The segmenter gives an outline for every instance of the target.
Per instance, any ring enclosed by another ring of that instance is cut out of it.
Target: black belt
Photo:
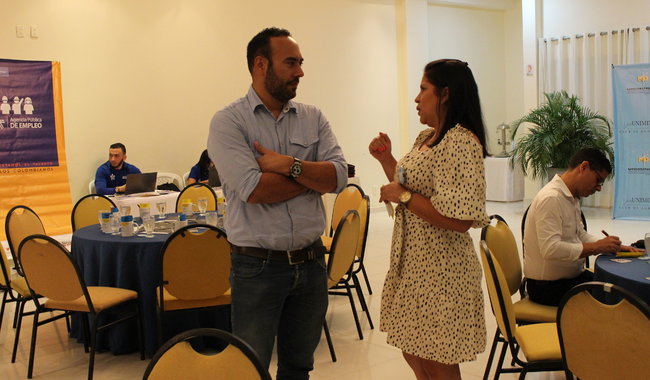
[[[313,260],[322,256],[326,253],[326,249],[320,240],[306,248],[294,250],[279,251],[255,247],[243,247],[232,245],[232,251],[237,254],[264,259],[269,259],[275,261],[287,262],[291,265],[293,265]]]

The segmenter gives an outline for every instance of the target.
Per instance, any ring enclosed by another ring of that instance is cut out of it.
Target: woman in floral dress
[[[419,93],[415,100],[421,123],[430,126],[420,133],[411,151],[398,162],[391,153],[391,140],[383,133],[373,139],[369,147],[371,155],[380,162],[390,184],[382,186],[380,201],[397,203],[390,263],[382,294],[380,330],[388,333],[387,342],[400,349],[418,379],[461,379],[459,363],[476,359],[476,355],[485,350],[486,336],[484,313],[484,299],[481,286],[482,271],[468,229],[480,228],[490,223],[485,208],[484,158],[487,154],[485,133],[477,87],[471,71],[465,62],[444,59],[432,62],[425,67]]]

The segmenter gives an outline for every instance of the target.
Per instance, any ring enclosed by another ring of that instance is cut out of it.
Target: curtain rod
[[[599,33],[600,36],[604,36],[609,34],[610,32],[606,31],[603,31]],[[575,37],[579,39],[580,38],[584,38],[584,34],[576,34]],[[569,36],[562,36],[562,41],[571,39],[571,37]],[[632,28],[632,32],[636,32],[640,31],[641,28],[637,27],[636,28]],[[559,38],[557,37],[552,37],[550,42],[554,42],[559,40]],[[619,30],[613,30],[612,29],[611,34],[614,35],[618,34]],[[589,33],[588,32],[587,37],[593,37],[597,34],[593,33]],[[650,26],[646,26],[645,28],[646,30],[650,30]],[[548,42],[548,38],[544,38],[544,42]],[[626,30],[621,28],[620,32],[624,32]]]

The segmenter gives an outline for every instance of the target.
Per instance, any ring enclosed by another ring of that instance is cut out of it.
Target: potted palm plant
[[[518,139],[512,152],[511,167],[520,166],[524,174],[531,177],[535,180],[544,180],[549,179],[549,168],[566,169],[572,156],[579,150],[586,147],[596,148],[604,152],[614,167],[614,153],[611,140],[611,123],[606,117],[579,105],[579,99],[576,95],[569,96],[566,91],[544,93],[546,100],[540,107],[531,111],[526,115],[510,124],[512,141],[515,137],[520,126],[524,123],[532,123],[528,133]]]

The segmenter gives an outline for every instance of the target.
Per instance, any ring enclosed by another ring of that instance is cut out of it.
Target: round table
[[[156,313],[157,301],[156,289],[160,281],[161,249],[169,234],[154,234],[153,239],[142,236],[124,237],[102,233],[98,224],[79,229],[73,233],[71,251],[78,263],[87,286],[104,286],[124,288],[138,292],[139,303],[146,351],[147,355],[153,355],[158,348],[157,333],[157,317]],[[212,327],[230,331],[230,311],[214,309],[199,312],[193,311],[175,313],[165,317],[164,338],[168,339],[178,333],[192,328],[205,327]],[[106,332],[111,338],[102,340],[98,337],[97,347],[108,348],[115,354],[137,351],[138,347],[137,336],[137,323],[117,325]],[[83,334],[79,325],[73,321],[71,336],[80,338]]]
[[[612,255],[601,255],[596,259],[594,271],[594,280],[611,283],[620,286],[636,295],[650,305],[650,261],[636,258],[618,258],[630,260],[631,261],[622,263],[611,260],[617,258]],[[614,304],[619,302],[620,298],[609,293],[602,292],[594,293],[594,297],[608,304]]]

